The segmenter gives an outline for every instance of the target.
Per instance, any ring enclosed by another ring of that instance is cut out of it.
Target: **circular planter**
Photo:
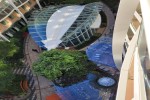
[[[106,87],[108,87],[112,86],[116,83],[114,79],[110,77],[101,77],[103,78],[99,78],[97,82],[98,82],[99,85]]]

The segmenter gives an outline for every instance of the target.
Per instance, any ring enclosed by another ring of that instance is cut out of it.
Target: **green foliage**
[[[10,92],[9,86],[10,88],[12,84],[12,80],[14,79],[14,76],[11,71],[4,70],[0,70],[0,92]],[[10,70],[9,68],[8,70]]]
[[[12,39],[9,40],[12,42],[1,41],[0,44],[0,94],[10,93],[13,94],[17,94],[21,92],[19,86],[20,88],[19,82],[20,84],[20,80],[18,81],[16,81],[16,77],[17,79],[19,78],[15,76],[12,72],[12,67],[18,66],[17,67],[22,65],[21,57],[22,59],[23,57],[23,47],[22,43],[23,44],[22,34],[23,33],[19,32],[17,33],[16,33]],[[25,30],[24,28],[23,32]]]
[[[7,64],[4,63],[4,61],[0,60],[0,70],[6,70],[8,68]]]
[[[63,76],[74,77],[80,77],[86,74],[88,70],[87,67],[87,66],[91,63],[87,61],[87,59],[86,55],[78,51],[74,50],[62,50],[54,49],[52,50],[43,52],[39,57],[39,59],[33,64],[33,68],[34,72],[35,72],[40,75],[42,75],[46,77],[51,80],[57,79],[58,78],[62,76],[63,74]]]
[[[5,41],[4,43],[4,41],[0,41],[0,59],[5,59],[7,57],[11,57],[18,51],[18,47],[12,42],[9,43]]]
[[[15,44],[17,48],[18,49],[16,53],[14,53],[14,55],[10,57],[7,57],[6,59],[8,64],[9,62],[10,66],[15,67],[22,66],[22,61],[20,60],[24,57],[23,52],[23,38],[21,33],[18,33],[18,34],[14,36],[15,37],[11,39],[11,42]]]

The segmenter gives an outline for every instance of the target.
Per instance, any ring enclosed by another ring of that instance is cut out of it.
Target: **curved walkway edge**
[[[53,83],[45,78],[41,76],[39,76],[33,73],[34,77],[33,75],[35,83],[35,85],[34,83],[36,89],[35,91],[37,96],[37,100],[46,100],[46,96],[48,96],[54,93],[55,93],[55,89],[52,85]],[[38,48],[38,46],[30,36],[29,34],[25,40],[24,47],[25,58],[27,63],[27,65],[29,65],[32,70],[32,67],[31,67],[33,63],[34,62],[38,59],[38,55],[42,52],[40,48],[39,46]]]
[[[103,3],[103,7],[102,10],[105,14],[107,18],[107,27],[106,27],[104,32],[101,34],[107,34],[111,33],[112,29],[113,31],[115,20],[114,15],[111,10],[107,5]]]

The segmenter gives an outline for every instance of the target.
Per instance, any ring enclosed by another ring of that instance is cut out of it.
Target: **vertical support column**
[[[36,0],[37,3],[40,9],[42,9],[42,5],[41,7],[39,0]]]
[[[7,0],[18,13],[19,13],[26,23],[27,23],[27,19],[25,17],[15,5],[12,0]]]
[[[0,37],[6,41],[10,42],[10,40],[8,39],[0,33]]]
[[[129,27],[130,24],[132,20],[134,13],[135,12],[137,7],[139,3],[139,0],[120,0],[119,8],[118,9],[117,16],[115,22],[114,30],[113,33],[112,48],[113,56],[115,63],[116,67],[119,69],[121,68],[122,64],[122,56],[123,46],[126,34],[127,34]],[[128,5],[128,7],[123,6],[125,5]]]

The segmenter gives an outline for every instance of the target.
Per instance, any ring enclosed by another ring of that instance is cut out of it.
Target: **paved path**
[[[107,25],[104,32],[102,33],[105,34],[109,34],[114,27],[115,20],[114,15],[109,7],[103,3],[103,7],[102,10],[105,14],[107,18]]]
[[[46,96],[48,96],[54,93],[55,93],[55,89],[54,88],[51,84],[53,84],[52,82],[41,76],[34,75],[35,84],[37,97],[37,100],[46,100]],[[28,35],[25,42],[25,46],[24,50],[25,49],[24,51],[27,63],[30,67],[32,69],[31,67],[33,62],[37,60],[39,53],[42,52],[41,50],[36,44],[30,36],[31,35]],[[38,52],[32,50],[32,49],[36,49]]]

